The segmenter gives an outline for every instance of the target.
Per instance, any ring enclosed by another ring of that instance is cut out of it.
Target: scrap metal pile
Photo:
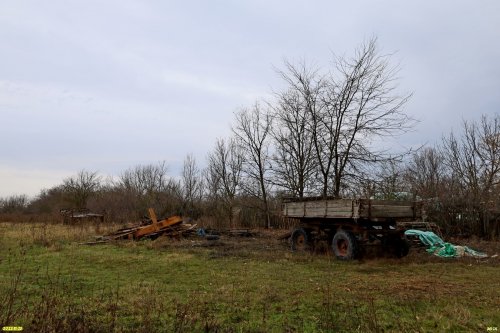
[[[140,224],[125,228],[119,229],[112,233],[104,236],[100,236],[96,238],[96,241],[84,243],[88,245],[103,243],[114,240],[129,239],[137,240],[143,238],[148,238],[153,239],[165,234],[170,237],[175,237],[186,236],[190,234],[196,234],[196,224],[185,223],[182,217],[178,216],[172,216],[164,219],[158,220],[153,209],[149,209],[150,219],[147,221]]]

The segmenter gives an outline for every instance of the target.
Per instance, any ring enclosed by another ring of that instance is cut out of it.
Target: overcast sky
[[[500,109],[500,1],[321,1],[278,1],[268,0],[236,1],[60,0],[43,1],[1,0],[0,5],[0,196],[25,193],[32,196],[82,169],[97,171],[104,175],[116,175],[135,165],[166,161],[174,177],[187,153],[192,153],[202,165],[216,138],[229,136],[233,112],[269,95],[283,86],[274,68],[280,68],[285,58],[293,62],[302,59],[326,69],[330,64],[332,53],[350,55],[361,42],[375,36],[383,53],[393,53],[392,62],[401,66],[400,90],[415,93],[406,107],[407,112],[421,121],[415,131],[398,140],[402,146],[437,143],[443,134],[459,127],[462,119],[476,119],[482,114],[496,114]]]

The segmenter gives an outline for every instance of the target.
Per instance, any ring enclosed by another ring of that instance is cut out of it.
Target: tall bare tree
[[[306,195],[311,193],[313,189],[314,178],[313,177],[316,166],[316,162],[314,153],[312,136],[309,130],[309,119],[306,107],[307,104],[302,95],[298,93],[297,89],[291,89],[277,94],[276,104],[272,105],[274,114],[274,125],[272,131],[274,143],[274,149],[273,182],[292,196],[302,198]]]
[[[268,198],[268,190],[269,184],[268,179],[268,173],[270,169],[270,155],[269,151],[270,137],[270,132],[272,124],[272,118],[270,113],[263,110],[257,102],[251,109],[243,109],[235,113],[235,123],[232,130],[238,144],[244,156],[243,170],[249,181],[245,183],[244,189],[246,193],[258,198],[262,203],[264,212],[266,217],[266,227],[270,227],[271,221]]]
[[[321,75],[318,71],[303,65],[295,66],[286,63],[287,70],[281,74],[291,88],[300,93],[309,116],[309,129],[312,136],[318,169],[321,179],[321,195],[325,197],[330,194],[336,197],[340,197],[347,176],[355,174],[361,165],[386,159],[382,151],[377,151],[372,144],[375,139],[386,136],[394,136],[406,132],[413,124],[413,120],[404,112],[403,107],[411,95],[400,96],[396,94],[396,76],[399,68],[389,65],[389,56],[379,54],[376,45],[376,39],[372,39],[358,47],[353,58],[335,57],[333,70],[327,75]]]
[[[284,102],[287,104],[292,103],[292,111],[295,107],[297,115],[294,119],[287,119],[298,122],[292,131],[296,137],[291,140],[284,141],[285,145],[292,146],[291,153],[289,156],[291,160],[298,160],[298,166],[290,165],[289,171],[304,179],[304,184],[298,184],[298,196],[301,196],[301,189],[305,188],[305,181],[309,176],[313,174],[313,169],[309,168],[313,165],[317,168],[315,171],[321,171],[323,178],[320,183],[324,185],[324,197],[326,194],[328,181],[331,165],[331,161],[329,162],[324,160],[322,150],[320,146],[320,138],[325,137],[326,133],[322,125],[320,118],[324,113],[324,96],[326,92],[327,83],[324,75],[319,72],[319,70],[303,62],[296,65],[286,61],[284,70],[279,72],[280,76],[288,85],[287,91],[284,97],[288,99]],[[286,159],[288,153],[280,150],[280,143],[278,143],[278,153],[284,154],[282,159]],[[311,156],[311,146],[314,155],[314,159],[308,160]],[[293,175],[287,175],[287,179],[293,177]],[[312,146],[308,145],[310,142]]]

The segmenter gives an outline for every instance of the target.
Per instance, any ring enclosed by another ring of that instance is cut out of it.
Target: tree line
[[[380,143],[389,137],[397,137],[411,130],[417,122],[404,109],[412,94],[400,94],[398,86],[398,66],[391,65],[390,56],[380,52],[375,38],[360,45],[351,56],[333,56],[332,65],[325,70],[303,62],[295,63],[285,61],[283,68],[277,71],[285,87],[274,94],[272,99],[257,101],[254,105],[235,111],[231,137],[217,139],[202,166],[191,154],[186,156],[180,176],[171,177],[164,162],[132,167],[113,179],[105,179],[96,172],[83,170],[60,185],[41,192],[38,197],[30,201],[25,195],[0,199],[0,213],[20,212],[51,213],[65,205],[77,208],[84,207],[106,212],[115,222],[138,218],[151,206],[160,214],[180,213],[198,219],[206,219],[222,225],[244,224],[271,227],[280,224],[279,208],[282,197],[367,197],[385,199],[417,199],[426,201],[427,220],[437,221],[448,232],[494,237],[499,235],[500,177],[500,115],[484,116],[478,121],[465,120],[459,132],[446,135],[433,147],[427,146],[414,151],[388,152]]]

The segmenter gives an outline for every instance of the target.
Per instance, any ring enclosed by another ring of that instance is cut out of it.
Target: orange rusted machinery
[[[138,240],[144,238],[154,239],[162,235],[172,238],[177,238],[196,233],[196,224],[185,223],[181,216],[173,216],[159,220],[158,219],[153,209],[149,208],[150,221],[145,226],[144,224],[136,225],[120,229],[110,234],[103,236],[98,236],[95,241],[87,242],[81,244],[92,245],[104,243],[115,240],[120,240],[129,239]]]
[[[183,219],[179,216],[172,216],[168,218],[158,221],[155,213],[153,209],[149,207],[149,214],[152,221],[152,224],[145,226],[141,227],[133,232],[133,238],[136,239],[146,236],[150,236],[159,233],[164,229],[183,222]]]
[[[182,217],[178,216],[172,216],[158,221],[155,213],[153,209],[149,207],[149,215],[152,223],[147,225],[130,227],[131,228],[125,228],[118,230],[114,233],[109,235],[104,238],[111,239],[134,239],[136,240],[144,237],[155,238],[164,233],[172,232],[175,228],[184,226]],[[184,230],[193,228],[197,225],[185,225],[185,228],[181,228]]]

